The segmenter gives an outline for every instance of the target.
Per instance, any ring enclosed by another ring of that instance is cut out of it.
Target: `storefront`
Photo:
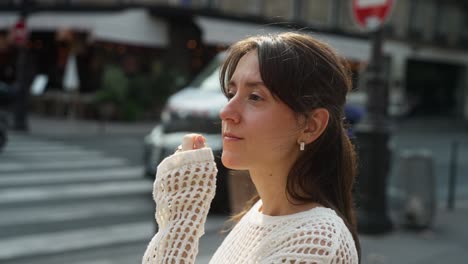
[[[246,21],[234,17],[212,16],[189,12],[178,12],[176,16],[150,11],[142,8],[104,12],[39,12],[31,14],[28,20],[29,29],[32,33],[30,45],[35,54],[37,71],[49,76],[48,90],[63,91],[63,74],[67,60],[72,52],[76,55],[78,72],[80,76],[80,93],[92,93],[102,89],[102,77],[108,64],[117,64],[126,75],[132,75],[132,72],[161,73],[161,69],[166,70],[165,75],[174,75],[175,87],[184,85],[220,51],[225,49],[234,42],[249,36],[297,30],[281,24],[263,24],[258,21]],[[441,65],[458,65],[462,73],[468,64],[468,52],[449,48],[435,48],[428,45],[419,45],[401,40],[387,39],[384,44],[384,53],[386,60],[385,73],[390,95],[390,115],[406,115],[410,110],[410,98],[407,94],[422,93],[414,83],[414,74],[418,75],[419,70],[412,70],[420,62],[436,62]],[[365,104],[365,92],[360,78],[369,60],[371,45],[368,38],[363,34],[347,34],[323,31],[316,31],[306,28],[297,31],[306,32],[319,39],[328,43],[349,60],[353,73],[357,95]],[[455,114],[468,118],[466,96],[466,79],[451,76],[446,79],[457,78],[456,88],[449,87],[445,88],[457,97]],[[18,17],[9,13],[2,13],[0,23],[4,38]],[[1,52],[2,47],[0,35],[0,68],[5,72],[10,72],[12,60],[9,53]],[[176,88],[166,87],[154,89],[164,89],[169,92]],[[452,82],[445,82],[447,87]]]

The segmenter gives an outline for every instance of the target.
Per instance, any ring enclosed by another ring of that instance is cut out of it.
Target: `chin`
[[[247,169],[245,165],[243,167],[243,162],[239,159],[232,155],[228,154],[223,151],[221,158],[221,160],[224,166],[229,169],[236,170],[245,170]]]

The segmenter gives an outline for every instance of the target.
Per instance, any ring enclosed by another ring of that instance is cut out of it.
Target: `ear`
[[[329,113],[327,109],[323,108],[318,108],[311,111],[307,120],[301,136],[299,137],[299,141],[303,141],[305,144],[309,144],[315,141],[324,132],[328,125],[329,117]]]

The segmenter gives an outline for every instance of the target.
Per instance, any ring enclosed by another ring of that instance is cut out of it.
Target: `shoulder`
[[[343,236],[351,235],[343,221],[333,210],[327,208],[319,207],[320,208],[315,208],[306,212],[301,217],[291,221],[290,225],[287,229],[291,232],[287,233],[285,238],[290,239],[294,238],[298,245],[302,243],[306,245],[316,246],[317,249],[321,249],[330,253],[336,248],[339,241]]]
[[[342,220],[333,210],[325,208],[315,208],[301,214],[301,216],[295,219],[291,219],[287,225],[276,238],[274,244],[274,258],[289,261],[301,261],[298,263],[308,263],[312,259],[318,263],[329,263],[333,260],[337,263],[357,263],[357,253],[352,235]],[[344,258],[340,261],[338,258]]]

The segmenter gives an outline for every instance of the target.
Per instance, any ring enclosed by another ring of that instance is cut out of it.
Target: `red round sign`
[[[28,32],[27,33],[26,23],[24,19],[21,19],[17,21],[13,28],[13,38],[14,42],[18,45],[23,45],[26,43]]]
[[[353,15],[357,23],[362,27],[366,29],[375,29],[382,25],[385,22],[389,15],[394,1],[392,0],[353,0],[352,5]]]

